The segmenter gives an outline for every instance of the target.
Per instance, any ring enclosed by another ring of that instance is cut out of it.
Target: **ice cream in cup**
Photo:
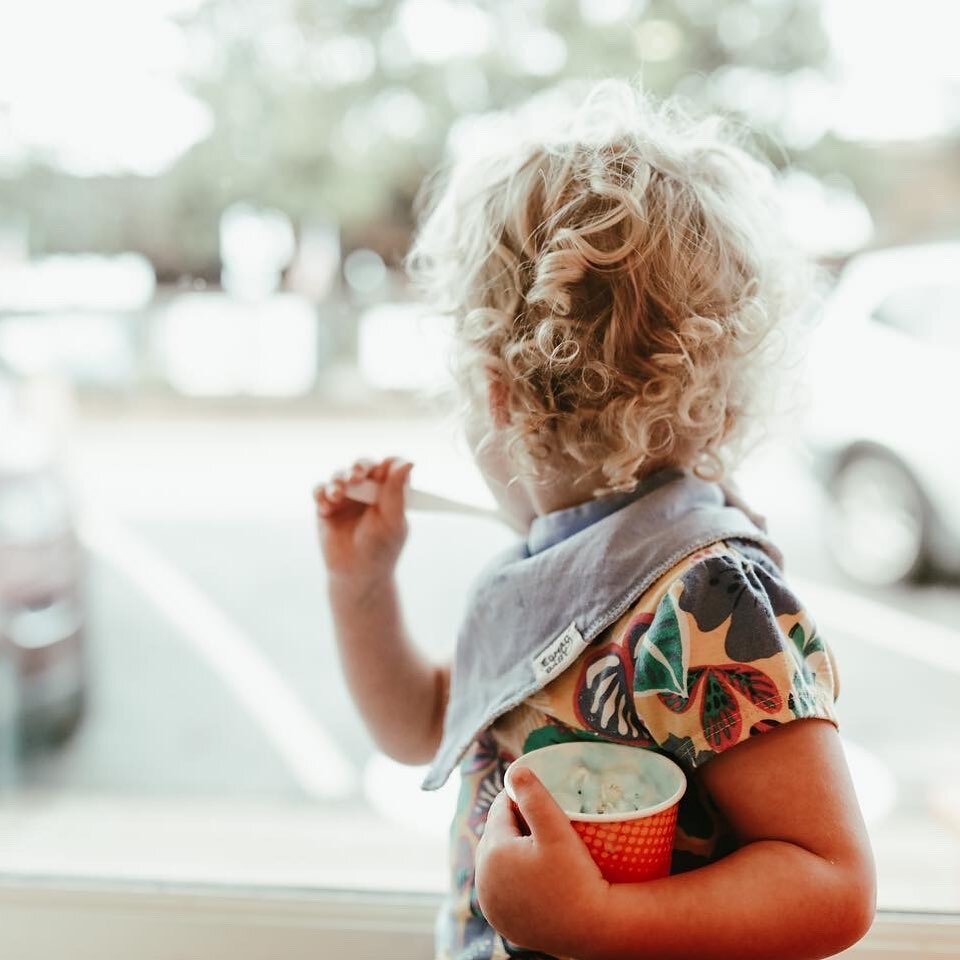
[[[512,775],[519,766],[526,767],[535,773],[568,817],[606,879],[611,882],[636,882],[669,875],[679,803],[686,789],[686,778],[681,768],[668,758],[651,750],[616,743],[573,741],[548,746],[526,753],[510,764],[505,773],[505,788],[509,797],[516,801]]]

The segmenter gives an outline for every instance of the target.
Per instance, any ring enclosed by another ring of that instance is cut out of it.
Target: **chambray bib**
[[[605,497],[534,519],[526,539],[518,542],[489,562],[473,585],[455,651],[441,743],[421,786],[430,791],[443,785],[474,739],[499,717],[555,679],[652,584],[682,558],[707,545],[726,539],[750,540],[760,546],[779,567],[783,556],[766,535],[762,522],[743,502],[718,484],[701,479],[687,469],[669,468],[648,475],[633,491]]]

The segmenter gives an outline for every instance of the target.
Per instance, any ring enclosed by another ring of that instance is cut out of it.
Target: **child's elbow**
[[[876,912],[876,879],[875,870],[870,866],[844,878],[834,909],[836,935],[839,941],[836,946],[837,953],[849,948],[861,940],[869,931],[874,921]]]
[[[416,766],[426,765],[432,762],[439,748],[442,737],[442,722],[436,722],[426,731],[412,731],[395,728],[385,735],[381,732],[379,736],[375,735],[374,740],[377,747],[381,752],[398,763]]]
[[[416,766],[426,765],[432,762],[439,747],[439,738],[431,735],[420,738],[403,737],[377,738],[375,742],[378,749],[389,758],[401,764]]]

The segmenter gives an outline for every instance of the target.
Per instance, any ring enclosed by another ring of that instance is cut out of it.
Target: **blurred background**
[[[954,417],[960,403],[960,76],[954,49],[960,11],[950,0],[375,0],[89,0],[38,0],[0,15],[0,844],[9,873],[442,889],[456,783],[433,795],[419,793],[420,772],[376,754],[348,697],[337,664],[314,528],[312,485],[359,455],[412,458],[416,486],[479,504],[490,502],[454,425],[445,369],[446,325],[409,291],[399,266],[413,231],[412,201],[422,178],[448,150],[483,137],[496,113],[562,80],[641,75],[647,88],[733,115],[749,125],[779,171],[790,229],[831,278],[811,344],[800,419],[751,455],[738,480],[784,550],[787,571],[839,659],[841,734],[877,854],[882,908],[960,911],[960,770],[955,760],[960,666],[960,511],[954,495],[960,448]],[[399,573],[413,635],[436,658],[450,655],[468,583],[511,534],[486,520],[415,515]]]

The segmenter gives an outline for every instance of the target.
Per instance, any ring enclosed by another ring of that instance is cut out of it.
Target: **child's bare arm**
[[[406,631],[394,576],[395,567],[406,538],[407,526],[404,511],[404,488],[412,465],[394,457],[380,462],[358,461],[351,470],[338,473],[329,483],[316,488],[319,539],[328,574],[328,591],[342,665],[350,692],[376,744],[385,753],[400,762],[418,764],[430,761],[438,748],[449,684],[449,666],[431,663],[416,650]],[[349,500],[344,493],[347,482],[370,478],[380,485],[377,503],[368,505]]]
[[[709,866],[642,887],[637,885],[611,889],[611,916],[621,917],[607,950],[593,956],[626,957],[635,954],[623,949],[628,943],[648,945],[635,955],[668,959],[693,956],[706,960],[722,958],[804,960],[831,956],[860,939],[871,925],[875,908],[875,867],[867,833],[835,728],[825,719],[795,721],[742,744],[703,766],[702,778],[715,803],[729,821],[743,847]],[[645,917],[651,915],[667,919],[671,914],[685,918],[681,925],[655,924],[653,943]]]
[[[520,809],[531,830],[531,837],[514,836],[508,801],[499,796],[491,809],[477,859],[478,892],[484,913],[497,930],[519,945],[589,960],[772,960],[815,960],[835,955],[864,936],[874,918],[876,885],[873,856],[836,731],[828,721],[816,718],[792,722],[744,743],[705,764],[702,775],[715,802],[743,842],[738,850],[705,867],[645,883],[607,885],[551,796],[536,781],[518,794]],[[552,890],[539,877],[567,877],[559,886],[551,879]]]

